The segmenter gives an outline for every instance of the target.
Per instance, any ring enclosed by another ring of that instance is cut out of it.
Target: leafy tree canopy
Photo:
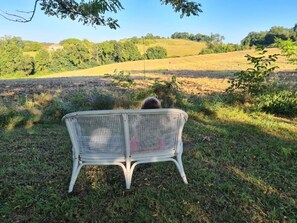
[[[270,46],[275,43],[276,39],[289,40],[296,41],[297,39],[297,24],[292,28],[286,28],[278,26],[275,26],[271,27],[269,31],[254,32],[250,32],[241,42],[242,45],[249,46],[263,46],[265,47]]]
[[[68,45],[81,43],[81,40],[80,40],[76,38],[70,38],[63,40],[59,42],[59,44],[64,45]]]
[[[85,25],[100,26],[107,26],[112,29],[116,29],[119,27],[118,20],[111,17],[104,18],[105,13],[116,13],[120,10],[124,9],[121,3],[121,0],[91,0],[87,1],[81,0],[80,1],[74,0],[35,0],[32,12],[17,11],[18,14],[14,14],[5,12],[0,9],[0,16],[11,21],[24,23],[29,22],[33,19],[38,5],[39,5],[41,10],[48,16],[56,16],[61,19],[68,18],[73,20],[77,20]],[[185,0],[160,0],[161,4],[170,5],[172,6],[174,11],[180,13],[180,17],[193,15],[198,16],[202,12],[201,8],[201,4],[193,1]],[[21,13],[29,13],[30,17],[28,18],[23,17]]]

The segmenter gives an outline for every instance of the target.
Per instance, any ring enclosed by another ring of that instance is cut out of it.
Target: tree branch
[[[61,19],[68,18],[72,20],[77,20],[85,25],[92,25],[93,27],[100,26],[108,26],[112,29],[116,29],[119,27],[118,20],[110,17],[106,18],[104,16],[106,12],[116,13],[120,10],[124,9],[121,3],[122,0],[89,0],[88,2],[84,0],[35,0],[33,11],[26,12],[17,10],[18,13],[32,13],[30,18],[26,18],[20,15],[5,12],[0,9],[0,16],[10,21],[17,22],[26,23],[32,21],[35,14],[38,2],[40,2],[40,10],[44,12],[47,16],[56,16]],[[175,12],[180,12],[180,17],[193,15],[194,16],[198,16],[202,12],[200,3],[197,3],[191,0],[160,0],[161,4],[171,5]]]
[[[24,13],[32,13],[30,18],[26,18],[22,16],[19,15],[6,12],[5,12],[2,10],[0,10],[0,16],[4,18],[9,21],[15,22],[26,23],[32,21],[33,18],[35,14],[37,6],[37,3],[41,0],[35,0],[34,7],[32,11],[27,12],[23,11],[18,11],[17,9],[17,12]]]

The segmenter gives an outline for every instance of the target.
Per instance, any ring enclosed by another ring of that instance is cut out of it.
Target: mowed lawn
[[[251,50],[246,51],[212,55],[202,55],[146,61],[139,61],[107,65],[89,69],[48,75],[42,77],[102,76],[106,73],[113,73],[115,69],[131,72],[131,76],[137,78],[137,90],[146,89],[156,77],[168,80],[174,73],[181,84],[182,93],[189,99],[178,108],[185,110],[189,115],[189,119],[185,126],[183,137],[184,145],[183,161],[189,184],[185,186],[173,163],[160,163],[139,165],[134,172],[131,190],[125,190],[125,181],[121,169],[115,166],[83,167],[75,185],[73,193],[67,194],[72,168],[71,144],[65,126],[59,119],[51,122],[47,118],[29,99],[24,109],[26,114],[37,115],[22,126],[14,127],[13,123],[21,118],[15,115],[10,121],[10,125],[2,125],[0,131],[0,222],[157,222],[297,222],[297,118],[278,117],[249,109],[249,105],[228,104],[225,99],[224,90],[228,85],[227,79],[234,71],[248,68],[244,55],[255,53]],[[15,103],[19,106],[25,99],[15,94],[9,97],[2,95],[0,103],[0,119],[1,123],[8,119],[7,110],[10,104]],[[44,89],[44,95],[37,97],[39,105],[44,107],[50,98],[46,84],[35,87]],[[286,63],[285,58],[281,57],[278,63],[281,72],[294,71],[295,67]],[[59,89],[59,94],[70,94],[62,84]],[[83,88],[78,84],[74,87],[80,94]],[[117,91],[118,89],[105,86],[107,91]],[[277,53],[277,49],[270,49],[270,53]],[[45,82],[49,79],[39,79]],[[145,74],[146,80],[141,79]]]

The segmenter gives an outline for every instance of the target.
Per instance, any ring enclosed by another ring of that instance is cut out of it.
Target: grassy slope
[[[156,39],[152,40],[145,40],[144,45],[142,41],[138,44],[137,45],[138,48],[142,55],[143,54],[144,54],[146,50],[150,47],[159,46],[164,47],[167,51],[168,58],[169,57],[179,57],[193,55],[197,55],[206,45],[205,43],[201,43],[193,41],[186,40],[180,39]]]
[[[244,56],[247,54],[255,54],[254,50],[246,50],[244,51],[233,52],[227,53],[217,54],[199,55],[176,58],[172,58],[153,60],[147,60],[118,63],[100,66],[88,69],[64,72],[42,76],[45,77],[60,77],[83,76],[101,76],[107,73],[113,73],[117,69],[118,71],[122,70],[131,72],[135,75],[143,76],[145,67],[146,74],[163,74],[165,70],[168,73],[172,72],[174,74],[199,76],[203,72],[208,72],[213,71],[217,74],[221,73],[225,76],[224,74],[229,73],[233,71],[245,69],[249,66]],[[280,57],[277,64],[280,71],[293,71],[297,67],[287,63],[285,57]],[[276,49],[270,49],[269,54],[280,52]]]
[[[170,57],[180,57],[192,55],[197,55],[206,45],[205,43],[201,43],[193,41],[178,39],[156,39],[152,40],[146,40],[144,45],[142,41],[141,40],[139,44],[136,44],[141,54],[144,54],[146,50],[150,47],[159,46],[164,47],[167,51],[167,56]],[[36,52],[24,52],[24,55],[28,55],[32,57],[36,57]]]

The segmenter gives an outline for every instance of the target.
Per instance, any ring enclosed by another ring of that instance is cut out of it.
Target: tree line
[[[14,75],[31,75],[37,73],[59,72],[63,71],[80,69],[118,62],[133,61],[143,59],[159,59],[167,57],[167,52],[165,48],[158,46],[148,48],[142,56],[135,44],[148,44],[155,39],[164,38],[150,33],[145,36],[139,38],[133,37],[124,41],[107,41],[100,43],[94,43],[87,40],[81,40],[73,38],[67,39],[60,42],[64,49],[50,51],[44,48],[49,43],[40,43],[32,41],[25,41],[18,37],[6,37],[0,38],[0,76],[13,74]],[[296,58],[297,24],[292,28],[286,28],[277,26],[271,27],[269,31],[251,32],[241,41],[241,44],[223,44],[224,36],[217,34],[206,35],[202,34],[192,34],[185,32],[176,32],[170,36],[173,39],[186,39],[201,42],[206,42],[207,44],[205,48],[201,50],[200,54],[219,53],[235,51],[241,50],[255,46],[259,47],[272,47],[279,46],[282,50],[296,64]],[[23,52],[37,52],[34,57]]]
[[[14,74],[19,76],[24,75],[31,75],[37,73],[59,72],[63,71],[81,69],[107,64],[119,62],[132,61],[143,59],[159,59],[167,57],[167,51],[162,47],[157,46],[148,48],[146,52],[142,56],[135,43],[129,40],[125,41],[107,41],[100,43],[94,43],[85,39],[83,40],[72,38],[61,41],[60,44],[62,49],[53,50],[49,50],[44,47],[47,45],[30,41],[24,41],[18,37],[4,37],[0,39],[0,52],[1,56],[0,61],[0,76]],[[33,57],[23,52],[35,51],[35,56]]]
[[[210,43],[222,43],[225,38],[225,37],[219,34],[213,34],[213,33],[210,35],[200,34],[202,33],[195,34],[184,32],[176,32],[171,35],[172,40],[173,39],[186,39],[194,41]]]
[[[275,26],[271,27],[269,31],[251,32],[241,41],[241,44],[248,47],[257,46],[261,46],[265,47],[274,46],[277,41],[275,40],[277,39],[286,40],[290,40],[294,42],[297,41],[297,24],[295,24],[295,26],[291,28],[286,28],[279,26]]]
[[[291,28],[287,28],[279,26],[274,26],[269,29],[271,30],[266,31],[254,32],[250,32],[247,36],[242,39],[240,44],[234,44],[230,43],[224,44],[223,41],[225,37],[219,34],[204,35],[200,33],[196,34],[189,33],[185,32],[176,32],[170,36],[173,39],[186,39],[194,41],[202,42],[206,42],[206,46],[199,54],[219,53],[235,51],[241,50],[253,47],[274,47],[278,45],[280,40],[285,41],[297,42],[297,23],[295,26]]]
[[[276,39],[287,40],[297,41],[297,23],[291,28],[287,28],[279,26],[274,26],[269,29],[271,30],[265,31],[255,32],[251,32],[245,37],[241,41],[241,45],[247,47],[259,46],[266,47],[272,46],[277,42]],[[225,37],[219,34],[213,33],[209,35],[202,34],[200,33],[194,34],[186,32],[176,32],[171,35],[171,39],[184,39],[201,42],[205,42],[208,44],[222,44]]]

